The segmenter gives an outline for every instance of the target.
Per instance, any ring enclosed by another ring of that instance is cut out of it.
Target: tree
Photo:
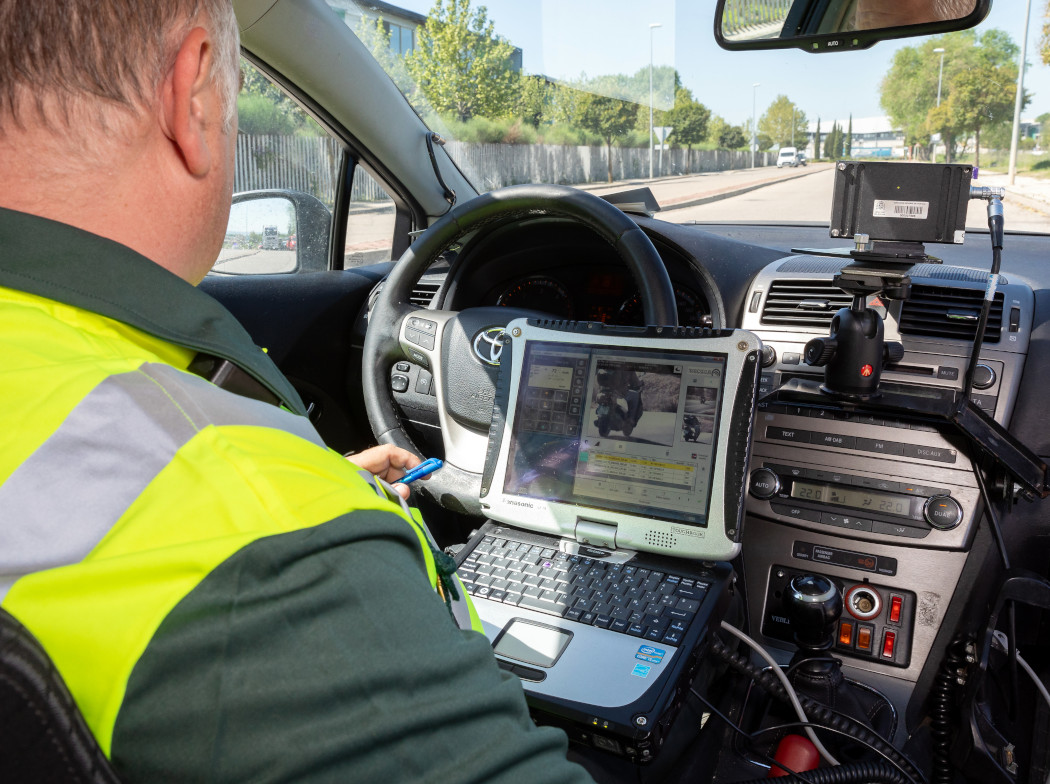
[[[975,166],[979,166],[980,138],[982,128],[1006,122],[1012,116],[1016,93],[1016,84],[1012,82],[1003,83],[1004,70],[984,63],[972,69],[955,74],[951,84],[952,88],[948,108],[956,126],[975,133]]]
[[[852,114],[850,114],[847,134],[845,140],[843,152],[845,158],[852,157]]]
[[[795,146],[794,142],[806,139],[807,120],[806,115],[799,108],[784,95],[779,94],[759,120],[758,125],[759,132],[769,138],[772,144],[778,144],[782,146]]]
[[[585,129],[597,134],[605,141],[607,152],[608,182],[613,182],[612,165],[612,142],[614,138],[624,135],[634,127],[637,110],[637,105],[620,100],[599,95],[585,93],[581,95],[578,104],[579,113],[576,118],[577,124]]]
[[[814,160],[821,158],[821,133],[820,126],[821,124],[820,117],[818,117],[814,138],[814,151],[813,156]]]
[[[406,67],[430,104],[438,113],[454,115],[456,119],[464,121],[476,116],[495,118],[508,117],[513,110],[519,79],[510,62],[514,48],[509,42],[495,35],[493,26],[484,7],[472,9],[469,0],[436,0],[425,23],[419,28],[416,48],[404,58]]]
[[[242,66],[243,85],[237,100],[239,128],[243,133],[253,135],[301,135],[314,136],[323,134],[320,127],[294,103],[290,97],[276,86],[253,66],[246,64]]]
[[[690,90],[686,88],[680,88],[676,91],[674,108],[666,113],[665,124],[673,128],[672,136],[676,144],[685,146],[691,150],[692,145],[702,143],[707,136],[708,130],[708,123],[711,117],[711,113],[709,109],[695,100]]]
[[[528,124],[538,128],[541,124],[550,122],[553,86],[542,77],[522,75],[519,81],[519,88],[515,110],[515,114],[523,119]]]
[[[825,157],[834,160],[842,157],[843,139],[842,131],[837,122],[835,121],[830,132],[826,135],[824,143],[824,151]]]
[[[722,131],[719,137],[719,146],[728,149],[739,149],[749,144],[748,138],[741,126],[737,126],[727,125]]]
[[[977,130],[975,126],[962,122],[962,114],[946,121],[942,113],[938,113],[936,124],[928,122],[930,112],[937,108],[938,80],[942,56],[933,49],[943,48],[943,76],[941,80],[941,105],[950,101],[956,77],[964,73],[977,71],[983,74],[981,79],[994,84],[1005,85],[1016,81],[1016,61],[1018,49],[1007,34],[999,30],[989,30],[979,37],[974,31],[961,31],[930,39],[918,46],[904,47],[895,53],[892,67],[881,82],[880,101],[894,125],[904,131],[906,144],[922,146],[922,154],[927,155],[932,125],[954,127],[959,134]],[[963,78],[958,84],[973,84],[973,79]],[[976,98],[971,88],[968,102]],[[973,118],[973,113],[968,110],[966,116]],[[989,125],[985,118],[981,126]]]
[[[1040,51],[1042,63],[1050,65],[1050,0],[1048,0],[1044,10],[1044,21],[1042,29],[1040,44]]]
[[[410,97],[410,102],[415,105],[412,97],[416,90],[415,84],[408,71],[402,58],[392,50],[390,29],[381,16],[373,20],[362,16],[354,32],[357,37],[368,49],[376,60],[404,94]]]

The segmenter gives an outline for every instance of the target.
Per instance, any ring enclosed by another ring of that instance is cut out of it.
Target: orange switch
[[[873,630],[871,626],[863,625],[859,625],[857,633],[857,649],[864,651],[871,651],[872,645],[872,634]]]
[[[840,624],[839,636],[838,641],[841,646],[852,646],[852,638],[853,626],[851,622],[843,621]]]
[[[884,635],[882,650],[882,657],[888,659],[892,659],[894,655],[894,650],[896,633],[892,631],[886,631]]]
[[[901,617],[903,598],[894,594],[891,598],[891,605],[889,615],[889,621],[893,623],[900,623]]]

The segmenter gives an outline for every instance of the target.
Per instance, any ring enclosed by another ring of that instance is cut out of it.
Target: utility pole
[[[1024,75],[1027,45],[1031,0],[1027,0],[1025,16],[1024,35],[1022,41],[1015,101],[1008,172],[1010,185],[1015,183],[1017,163],[1017,156],[1019,140],[1020,122],[1020,113],[1022,104]]]
[[[650,54],[649,77],[649,179],[653,180],[653,30],[662,26],[662,23],[649,23],[650,39]]]

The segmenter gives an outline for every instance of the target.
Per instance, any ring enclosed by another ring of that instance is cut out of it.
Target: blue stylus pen
[[[443,460],[436,458],[429,458],[414,468],[410,470],[401,478],[395,481],[401,484],[407,484],[415,480],[426,476],[439,469],[443,466]]]

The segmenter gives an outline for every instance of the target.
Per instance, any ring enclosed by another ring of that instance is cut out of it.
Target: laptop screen
[[[709,510],[714,463],[713,456],[724,384],[726,360],[725,354],[651,350],[628,347],[603,347],[534,340],[526,348],[517,399],[503,493],[637,514],[706,527]]]
[[[718,560],[731,558],[739,549],[742,502],[761,344],[753,334],[738,330],[714,331],[695,328],[628,328],[586,323],[541,322],[521,319],[507,325],[481,494],[481,505],[489,518],[541,533],[558,534],[588,544]]]

